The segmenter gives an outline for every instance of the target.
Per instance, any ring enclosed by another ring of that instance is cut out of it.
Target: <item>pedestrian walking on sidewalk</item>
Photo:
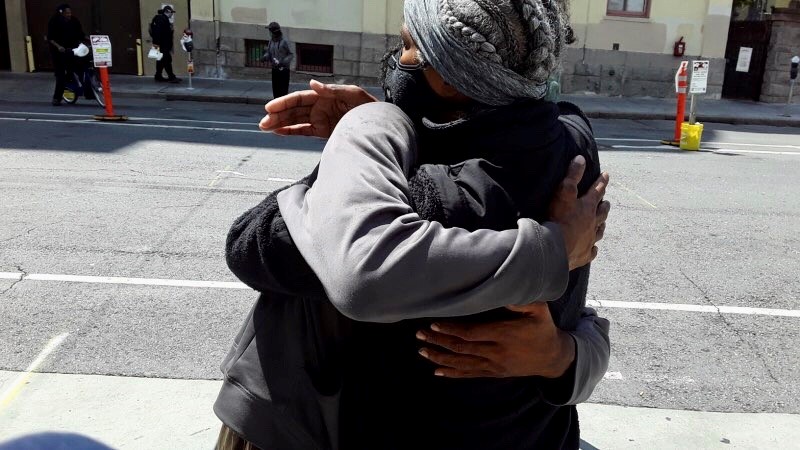
[[[73,16],[70,5],[62,4],[57,7],[56,12],[49,22],[47,36],[53,64],[56,82],[52,100],[53,106],[59,106],[62,102],[65,85],[67,80],[73,77],[77,62],[72,50],[78,47],[86,38],[79,20]]]
[[[272,66],[272,80],[273,98],[278,98],[287,95],[289,90],[290,76],[290,65],[294,56],[290,48],[288,40],[284,38],[280,25],[276,22],[271,22],[267,27],[270,34],[270,39],[261,59],[262,62],[269,62]]]
[[[164,82],[179,83],[181,80],[175,76],[172,64],[172,57],[174,50],[174,31],[175,11],[171,5],[164,5],[157,13],[152,20],[149,30],[153,45],[158,48],[163,55],[162,59],[156,62],[156,71],[154,79],[158,82]],[[162,72],[166,72],[168,79],[163,77]]]

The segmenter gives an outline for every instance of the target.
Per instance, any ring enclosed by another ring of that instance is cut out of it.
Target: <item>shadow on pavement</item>
[[[232,117],[230,113],[220,118],[208,118],[206,114],[194,114],[190,111],[176,110],[166,112],[139,108],[129,108],[126,112],[132,119],[126,122],[101,122],[93,120],[92,116],[98,113],[98,108],[87,103],[66,107],[10,113],[0,112],[0,131],[3,149],[106,153],[118,152],[127,148],[131,148],[144,141],[159,141],[169,152],[169,142],[195,144],[204,148],[216,146],[231,146],[273,150],[285,150],[321,152],[326,142],[320,139],[303,137],[284,137],[259,131],[257,127],[257,115],[235,115],[252,119],[252,124]],[[11,110],[0,106],[0,110]]]

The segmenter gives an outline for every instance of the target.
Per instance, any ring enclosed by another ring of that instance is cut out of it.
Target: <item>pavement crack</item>
[[[20,278],[12,283],[9,287],[0,292],[0,295],[4,295],[8,292],[12,290],[15,286],[25,280],[25,278],[29,275],[21,266],[17,265],[15,267],[21,274]]]
[[[40,228],[49,226],[61,223],[59,222],[50,222],[42,224],[29,228],[24,232],[14,236],[1,240],[0,239],[0,243],[11,241],[28,235],[34,231]]]
[[[171,205],[154,207],[154,209],[169,209],[188,208],[193,208],[203,206],[200,204],[193,204],[191,205]]]
[[[772,381],[780,385],[780,382],[767,364],[767,360],[762,353],[750,340],[745,338],[742,334],[728,318],[720,311],[719,306],[714,303],[709,294],[690,277],[689,277],[681,267],[680,272],[702,295],[705,301],[711,306],[715,308],[718,316],[728,328],[730,330],[735,334],[740,341],[746,344],[762,364],[766,372]]]
[[[41,227],[43,225],[38,225],[36,226],[28,229],[24,232],[20,234],[1,240],[0,239],[0,243],[8,242],[17,239],[21,237],[26,236],[37,229]]]

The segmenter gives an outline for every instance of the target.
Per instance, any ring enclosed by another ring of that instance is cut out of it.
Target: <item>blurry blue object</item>
[[[561,94],[561,90],[560,83],[554,79],[550,79],[548,82],[548,88],[545,100],[554,103],[558,102]]]
[[[0,450],[114,450],[114,449],[90,438],[76,434],[70,433],[45,432],[19,437],[10,441],[0,442]]]

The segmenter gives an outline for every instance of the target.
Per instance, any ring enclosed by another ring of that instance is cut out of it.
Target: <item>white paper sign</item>
[[[736,72],[749,72],[753,53],[753,48],[745,47],[741,47],[740,50],[736,68]]]
[[[110,40],[107,35],[91,35],[90,39],[92,47],[94,66],[97,67],[112,67],[112,50]]]
[[[692,61],[692,74],[690,88],[690,94],[703,94],[707,92],[707,88],[709,71],[709,61]]]

